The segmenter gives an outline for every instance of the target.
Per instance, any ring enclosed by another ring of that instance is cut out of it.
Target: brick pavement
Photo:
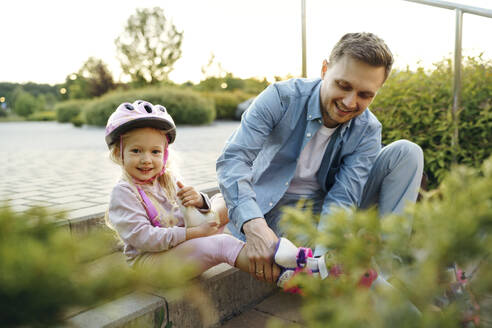
[[[112,187],[119,177],[121,172],[118,166],[109,160],[107,148],[104,142],[104,129],[93,127],[76,128],[69,124],[61,124],[53,122],[17,122],[15,123],[0,123],[0,200],[10,199],[10,204],[15,211],[23,211],[35,205],[41,205],[56,210],[66,210],[70,219],[81,219],[85,217],[99,215],[105,211]],[[216,186],[215,162],[220,153],[225,142],[240,122],[224,121],[205,126],[178,126],[177,138],[173,148],[176,150],[181,175],[186,183],[200,189]]]

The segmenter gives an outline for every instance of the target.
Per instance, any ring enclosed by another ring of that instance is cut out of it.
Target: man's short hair
[[[343,36],[333,48],[328,61],[335,63],[344,55],[347,55],[353,58],[359,60],[372,66],[385,68],[385,81],[391,70],[393,62],[393,55],[383,40],[374,34],[365,32],[361,33],[348,33]]]

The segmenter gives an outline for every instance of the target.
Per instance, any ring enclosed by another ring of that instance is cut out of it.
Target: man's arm
[[[246,221],[264,216],[256,201],[256,195],[252,186],[252,169],[253,163],[275,126],[283,116],[284,111],[276,87],[271,85],[257,97],[248,110],[244,113],[241,124],[235,133],[230,137],[217,161],[216,167],[219,186],[227,205],[230,219],[237,228],[241,230]]]
[[[274,232],[268,227],[263,217],[263,213],[256,202],[256,195],[252,187],[252,169],[253,163],[273,129],[283,116],[284,111],[276,87],[271,85],[257,97],[249,109],[244,113],[240,127],[228,140],[222,154],[218,159],[216,168],[220,189],[226,202],[231,222],[240,230],[244,231],[247,241],[245,248],[250,262],[250,273],[255,275],[259,279],[265,279],[272,282],[276,280],[279,270],[277,266],[272,265],[272,257],[275,245],[278,239]]]

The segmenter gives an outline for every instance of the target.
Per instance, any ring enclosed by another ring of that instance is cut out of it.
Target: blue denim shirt
[[[320,106],[320,93],[321,79],[292,79],[271,85],[261,93],[243,115],[241,125],[228,140],[216,166],[219,186],[227,205],[230,219],[238,231],[242,231],[243,224],[251,219],[262,217],[272,209],[284,195],[295,173],[298,159],[303,148],[323,124]],[[318,181],[325,196],[321,212],[322,216],[318,230],[322,227],[333,205],[344,207],[359,205],[364,186],[376,157],[381,148],[381,124],[367,108],[361,115],[338,127],[330,141],[317,174]]]

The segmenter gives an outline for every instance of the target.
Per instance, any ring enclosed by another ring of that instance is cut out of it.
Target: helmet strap
[[[121,163],[123,164],[123,139],[121,134],[120,136],[120,155]]]

